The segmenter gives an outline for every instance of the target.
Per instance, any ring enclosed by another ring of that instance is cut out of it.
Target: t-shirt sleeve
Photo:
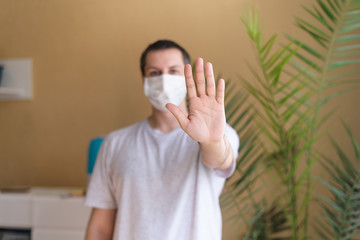
[[[215,169],[215,171],[216,175],[223,178],[227,178],[231,176],[234,172],[236,167],[236,160],[238,156],[238,150],[240,142],[239,138],[236,131],[229,125],[227,123],[225,130],[225,135],[229,142],[231,146],[233,153],[233,164],[227,169]]]
[[[110,166],[109,162],[111,157],[110,154],[110,144],[108,139],[105,139],[100,148],[99,153],[96,160],[94,169],[92,174],[90,178],[90,181],[87,189],[86,196],[84,204],[90,207],[96,208],[109,209],[116,209],[116,203],[112,189],[111,175]]]

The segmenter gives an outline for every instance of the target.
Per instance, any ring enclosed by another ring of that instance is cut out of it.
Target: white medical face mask
[[[144,90],[145,94],[149,99],[153,107],[161,111],[168,111],[165,106],[168,102],[178,106],[182,102],[186,95],[187,91],[186,89],[185,78],[184,76],[164,74],[159,76],[154,77],[144,78]]]

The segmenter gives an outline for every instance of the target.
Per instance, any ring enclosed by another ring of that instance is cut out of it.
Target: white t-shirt
[[[85,204],[94,208],[117,209],[114,235],[113,240],[221,240],[221,212],[219,204],[219,198],[226,178],[232,175],[235,168],[235,162],[228,170],[216,170],[206,167],[201,160],[199,143],[192,140],[180,127],[166,134],[151,127],[146,119],[130,126],[111,133],[107,136],[102,145],[95,166],[87,192]],[[225,133],[231,145],[236,159],[239,142],[237,133],[227,124]]]

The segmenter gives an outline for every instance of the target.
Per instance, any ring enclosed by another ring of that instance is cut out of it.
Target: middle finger
[[[195,69],[196,83],[198,96],[202,96],[206,94],[206,90],[205,92],[206,87],[205,82],[204,69],[203,60],[202,58],[198,58],[195,63]]]

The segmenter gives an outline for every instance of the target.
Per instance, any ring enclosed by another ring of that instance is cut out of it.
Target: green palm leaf
[[[248,34],[255,46],[261,72],[257,71],[249,65],[255,81],[240,78],[243,87],[248,91],[255,103],[254,115],[253,120],[263,137],[254,144],[259,145],[260,153],[255,164],[262,164],[268,168],[267,172],[270,178],[274,179],[279,179],[282,185],[291,184],[295,186],[297,182],[295,174],[298,163],[297,160],[299,153],[296,149],[300,139],[295,137],[302,134],[299,130],[304,123],[303,121],[297,121],[298,131],[288,131],[289,129],[300,116],[296,117],[300,107],[309,99],[306,93],[303,97],[298,97],[298,92],[305,88],[304,83],[297,81],[300,75],[296,75],[285,80],[283,75],[284,69],[294,54],[296,54],[298,47],[291,50],[292,42],[282,48],[275,48],[276,35],[271,36],[267,41],[263,41],[261,31],[257,24],[257,14],[250,13],[248,19],[243,18],[244,25],[247,27]],[[282,202],[278,206],[283,214],[288,227],[287,229],[291,228],[294,233],[300,224],[299,218],[290,212],[297,208],[297,203],[293,200],[296,194],[293,193],[287,197],[284,193],[285,189],[278,189],[278,194]],[[268,215],[264,208],[258,207],[257,209],[264,212],[261,214],[257,213],[251,217],[248,221],[253,224],[252,229],[248,234],[244,236],[244,239],[263,239],[267,234],[268,228],[260,229],[264,222],[264,218]],[[280,231],[281,227],[274,227],[273,231]],[[276,239],[276,237],[269,238],[268,239]]]
[[[249,239],[254,240],[252,239],[273,240],[288,240],[292,238],[284,236],[278,235],[285,232],[289,230],[289,226],[286,217],[285,213],[274,203],[271,207],[263,206],[250,220],[253,224],[251,229],[247,233],[242,236],[242,239]]]
[[[311,8],[304,7],[305,11],[310,14],[311,20],[297,18],[297,26],[312,38],[313,42],[307,43],[288,35],[289,43],[281,47],[276,47],[277,35],[275,34],[265,40],[259,26],[257,12],[250,12],[242,21],[254,46],[258,66],[248,65],[252,78],[239,77],[240,83],[246,94],[239,90],[233,82],[229,81],[226,99],[226,111],[229,123],[233,124],[241,139],[236,175],[228,182],[229,188],[224,194],[226,211],[235,210],[231,217],[232,226],[240,226],[247,230],[242,239],[277,239],[275,232],[282,233],[285,239],[309,239],[308,233],[309,205],[312,194],[312,168],[320,156],[314,146],[322,136],[321,127],[333,115],[333,111],[323,112],[323,107],[331,100],[354,89],[353,83],[358,83],[358,67],[360,60],[360,32],[360,0],[316,0],[316,5]],[[343,204],[346,197],[342,189],[352,190],[351,179],[345,173],[337,169],[330,172],[342,184],[336,187],[324,182],[336,199],[322,199],[326,205],[323,213],[329,217],[317,226],[321,239],[328,239],[328,229],[343,229],[331,209],[344,210]],[[358,229],[354,216],[358,216],[360,209],[348,213],[354,217],[348,221],[353,225],[346,226],[347,238],[352,237]],[[277,227],[269,228],[269,217],[273,213],[268,206],[273,206],[276,202],[276,216],[282,216],[283,225],[273,219]],[[268,198],[264,197],[263,189],[271,179],[276,189]],[[359,193],[351,195],[352,202],[346,206],[353,208],[359,200]],[[338,148],[338,152],[344,164],[348,160],[345,153]],[[341,88],[334,93],[331,89],[335,87]],[[354,167],[345,164],[348,171]],[[299,169],[302,162],[306,164]],[[358,147],[356,154],[360,155]]]
[[[354,153],[355,159],[348,157],[335,141],[332,139],[333,145],[337,152],[339,161],[335,161],[328,158],[324,157],[325,162],[321,163],[333,181],[331,183],[323,179],[318,179],[328,190],[331,194],[332,198],[321,196],[323,212],[323,220],[317,228],[317,231],[320,236],[332,236],[332,238],[337,240],[352,239],[356,236],[360,237],[360,161],[359,146],[355,140],[349,128],[345,126],[352,144],[355,154]]]
[[[317,133],[328,117],[326,117],[319,121],[320,115],[320,111],[329,101],[355,88],[344,85],[353,79],[356,79],[357,73],[344,75],[344,71],[350,67],[360,63],[360,53],[352,51],[359,48],[359,43],[360,35],[358,30],[360,26],[358,21],[360,14],[359,9],[360,1],[356,0],[345,0],[341,1],[331,0],[317,0],[317,6],[313,6],[312,9],[304,7],[305,10],[313,17],[314,23],[297,18],[297,23],[299,28],[309,35],[313,39],[313,43],[305,43],[292,37],[287,37],[302,49],[296,53],[297,61],[291,64],[295,71],[301,72],[306,69],[311,73],[306,75],[302,80],[312,91],[314,102],[305,106],[311,109],[310,115],[312,119],[309,127],[315,130],[305,137],[306,141],[314,142],[311,140],[315,138]],[[324,90],[335,86],[344,88],[328,96]],[[307,208],[305,216],[304,231],[307,232],[307,221],[309,213]],[[308,196],[310,195],[311,187],[310,173],[307,178],[308,180]],[[309,153],[314,151],[312,143],[308,147],[309,156],[315,156]],[[309,165],[313,160],[309,157],[307,161]],[[323,48],[314,47],[319,44]],[[335,78],[336,84],[333,83]]]

